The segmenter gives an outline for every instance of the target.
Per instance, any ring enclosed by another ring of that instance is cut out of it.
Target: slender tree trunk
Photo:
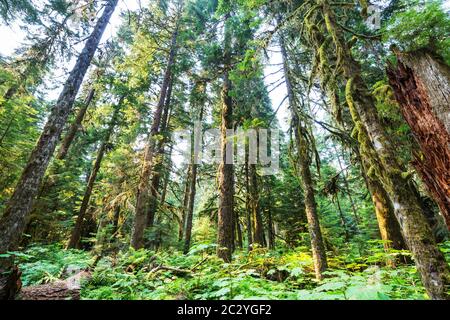
[[[181,215],[181,222],[179,228],[179,229],[178,239],[180,243],[183,239],[185,232],[186,223],[188,211],[189,201],[190,184],[191,178],[192,168],[192,164],[189,164],[187,168],[186,180],[185,181],[184,192],[183,205]]]
[[[412,252],[417,268],[421,275],[424,286],[431,299],[449,299],[448,290],[450,282],[449,268],[442,253],[437,246],[432,231],[426,220],[415,188],[402,173],[406,170],[397,162],[395,151],[389,137],[380,122],[373,98],[361,76],[360,65],[353,58],[341,30],[336,21],[335,15],[328,0],[317,0],[317,4],[322,11],[326,29],[332,37],[336,50],[340,55],[340,60],[343,76],[347,80],[346,93],[347,103],[351,111],[353,119],[359,129],[361,139],[366,146],[371,146],[376,150],[376,154],[370,154],[371,163],[393,203],[395,214],[403,232],[407,244]]]
[[[83,105],[78,112],[75,120],[70,126],[67,133],[64,138],[58,151],[56,158],[60,160],[65,159],[68,151],[75,137],[81,126],[82,122],[89,107],[95,95],[95,90],[93,87],[89,92]]]
[[[297,148],[298,152],[299,168],[302,185],[305,195],[305,210],[307,218],[313,256],[314,265],[316,277],[319,281],[323,278],[322,274],[327,268],[327,261],[324,243],[323,241],[317,209],[317,205],[315,199],[314,185],[310,169],[310,160],[308,160],[306,141],[305,140],[301,129],[298,124],[295,124],[296,120],[294,115],[293,126],[295,132]]]
[[[253,219],[254,225],[253,243],[255,243],[260,246],[264,246],[264,229],[262,217],[260,208],[258,186],[257,179],[256,164],[249,164],[250,182],[250,191],[251,189],[250,198],[250,202]]]
[[[239,217],[239,214],[236,210],[235,212],[235,221],[236,239],[236,244],[238,248],[242,249],[243,247],[243,239],[242,230]]]
[[[341,157],[335,144],[333,147],[336,153],[337,158],[340,170],[343,172],[343,180],[347,195],[350,201],[354,217],[357,224],[358,224],[360,223],[360,219],[357,212],[356,206],[354,202],[353,198],[351,195],[350,187],[349,187],[347,170],[343,167],[341,160]]]
[[[108,146],[111,134],[112,134],[117,121],[117,118],[121,101],[116,107],[108,128],[104,138],[99,148],[95,162],[90,174],[89,178],[85,192],[80,209],[76,221],[75,225],[72,231],[70,239],[66,247],[69,249],[79,248],[80,244],[82,230],[90,200],[97,175],[100,169],[103,158]]]
[[[0,138],[0,147],[1,147],[5,138],[9,132],[9,131],[14,119],[14,116],[11,116],[11,117],[6,128]]]
[[[339,214],[341,222],[341,225],[344,231],[344,238],[346,243],[348,243],[350,239],[350,235],[348,230],[347,225],[344,214],[341,207],[340,203],[339,196],[340,195],[336,194],[336,202],[338,209]]]
[[[321,280],[323,272],[327,269],[327,259],[318,216],[315,198],[314,184],[312,178],[310,167],[311,160],[308,154],[308,150],[304,136],[304,129],[297,115],[296,104],[291,82],[286,50],[283,37],[280,35],[280,44],[283,60],[285,79],[292,116],[292,127],[295,132],[295,136],[298,154],[299,168],[302,185],[305,195],[305,208],[308,224],[308,228],[311,240],[312,253],[313,257],[316,279]]]
[[[97,48],[103,33],[117,4],[118,0],[110,0],[106,5],[103,12],[76,63],[65,84],[56,104],[52,110],[44,129],[33,151],[4,213],[0,221],[0,253],[16,249],[18,245],[32,206],[33,201],[46,170],[50,159],[53,154],[63,128],[66,122],[81,84]],[[13,270],[13,260],[6,258],[0,258],[0,299],[13,298],[17,289],[10,281],[15,275],[9,271]]]
[[[397,68],[392,67],[388,69],[388,75],[401,111],[406,121],[409,125],[422,152],[422,156],[417,156],[413,164],[427,187],[429,192],[438,205],[449,229],[450,229],[450,68],[444,64],[441,68],[439,63],[432,59],[428,53],[418,52],[406,55],[408,58],[400,58]],[[408,65],[402,63],[401,60],[406,60]]]
[[[272,250],[275,249],[275,237],[273,221],[272,214],[272,209],[270,204],[269,204],[267,212],[268,224],[268,248]]]
[[[177,46],[178,24],[172,35],[171,49],[168,57],[168,61],[162,85],[158,104],[157,105],[153,117],[153,122],[151,127],[149,136],[144,153],[144,161],[140,178],[137,194],[134,225],[131,238],[131,246],[135,249],[141,249],[144,245],[144,232],[148,219],[148,207],[150,196],[149,183],[154,160],[156,144],[157,143],[155,138],[158,133],[160,125],[168,87],[170,82],[172,69],[175,59]]]
[[[192,231],[193,221],[194,207],[196,192],[198,161],[199,153],[202,147],[201,129],[196,128],[194,124],[194,131],[193,148],[191,148],[192,156],[191,171],[191,175],[189,187],[189,193],[187,211],[185,226],[184,235],[184,253],[187,254],[190,248]],[[202,123],[203,119],[204,108],[203,104],[200,108],[200,112],[198,120],[199,123]]]
[[[164,181],[161,196],[161,204],[163,204],[164,205],[167,194],[167,190],[169,179],[170,181],[170,177],[171,169],[170,171],[171,166],[172,148],[172,146],[170,146],[168,151],[167,160],[167,169],[165,173]]]
[[[184,253],[186,254],[189,252],[191,240],[192,229],[193,221],[193,217],[195,198],[196,193],[197,171],[197,164],[193,163],[191,166],[191,176],[189,185],[188,202],[186,220],[184,234],[185,234],[184,239]]]
[[[252,223],[251,207],[250,200],[250,182],[248,158],[248,152],[246,151],[245,172],[246,195],[246,207],[245,205],[246,213],[247,235],[248,251],[251,251],[252,247],[253,240],[252,229],[253,224]]]

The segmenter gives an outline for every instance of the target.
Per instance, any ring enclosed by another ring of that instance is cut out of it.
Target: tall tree
[[[311,161],[311,153],[307,138],[308,136],[308,130],[305,124],[301,121],[299,116],[300,110],[295,98],[293,90],[284,40],[282,34],[280,37],[280,45],[283,58],[283,65],[290,109],[291,111],[292,121],[291,125],[293,130],[296,144],[299,170],[299,174],[301,179],[303,189],[305,193],[305,209],[308,222],[308,226],[311,242],[316,278],[320,281],[327,266],[327,261],[324,243],[322,236],[315,197],[314,183],[310,169]]]
[[[219,201],[218,224],[218,243],[217,256],[227,262],[231,262],[234,240],[233,228],[234,220],[234,166],[231,162],[233,161],[232,139],[229,135],[229,130],[233,129],[233,101],[230,93],[231,89],[231,81],[229,75],[231,67],[231,43],[232,39],[230,17],[231,13],[227,12],[225,16],[223,48],[223,57],[224,69],[223,82],[221,96],[221,161],[219,167]]]
[[[170,81],[173,65],[175,61],[177,46],[177,42],[179,27],[182,11],[182,6],[178,11],[176,21],[176,25],[171,38],[170,51],[167,58],[167,62],[159,97],[153,117],[153,121],[145,148],[144,155],[144,161],[140,178],[137,194],[135,219],[133,229],[131,240],[131,246],[136,249],[142,248],[144,245],[144,232],[147,222],[147,217],[150,194],[149,185],[152,167],[153,165],[157,140],[157,136],[160,128],[164,105]]]
[[[197,174],[200,149],[202,148],[202,133],[201,129],[194,125],[194,135],[192,152],[191,169],[189,191],[187,210],[184,232],[184,246],[183,250],[186,255],[189,251],[191,243],[193,222],[195,198],[196,196]],[[200,109],[199,116],[197,120],[198,125],[202,123],[204,115],[204,110],[206,85],[200,82],[194,85],[191,101],[194,105],[198,105]],[[193,112],[197,111],[195,107]]]

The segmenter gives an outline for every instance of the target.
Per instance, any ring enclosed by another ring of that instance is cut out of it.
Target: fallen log
[[[31,286],[22,288],[18,295],[17,299],[22,300],[80,300],[80,294],[81,286],[82,282],[91,278],[91,273],[88,271],[82,271],[64,280],[59,280],[46,284]]]

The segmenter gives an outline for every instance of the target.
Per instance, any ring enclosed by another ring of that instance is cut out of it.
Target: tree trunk
[[[335,144],[333,147],[336,153],[337,158],[340,170],[344,174],[342,175],[346,192],[351,204],[352,209],[356,224],[358,225],[360,223],[360,219],[357,212],[356,206],[354,202],[353,198],[351,195],[350,187],[348,181],[348,176],[347,171],[343,166],[341,161],[341,157],[336,146]],[[342,152],[343,154],[343,149]]]
[[[349,243],[350,237],[349,231],[348,230],[347,225],[344,214],[342,211],[338,194],[336,194],[336,203],[338,208],[339,216],[341,221],[341,225],[344,231],[344,238],[346,243]]]
[[[164,205],[167,194],[167,190],[169,179],[170,181],[170,177],[171,169],[170,171],[171,165],[172,150],[173,146],[170,146],[168,151],[167,160],[167,169],[165,172],[164,181],[162,189],[161,198],[161,204],[163,204]]]
[[[235,220],[236,239],[236,244],[238,248],[242,249],[243,247],[243,238],[241,226],[239,216],[239,214],[236,210],[235,212],[235,217],[234,222]]]
[[[299,168],[302,185],[305,195],[305,208],[308,224],[308,228],[311,240],[312,253],[316,278],[322,280],[322,273],[327,269],[327,259],[319,221],[315,199],[314,185],[310,169],[310,165],[311,161],[304,136],[304,130],[297,114],[297,107],[291,82],[286,49],[284,42],[283,36],[280,36],[280,45],[283,58],[283,64],[285,79],[288,95],[288,99],[292,115],[292,126],[295,136],[298,155]]]
[[[376,173],[392,201],[397,219],[402,229],[406,241],[414,257],[417,268],[421,275],[424,286],[432,299],[448,299],[448,288],[450,279],[449,268],[442,253],[438,248],[431,230],[424,216],[415,188],[404,174],[404,170],[396,158],[392,143],[381,123],[378,116],[374,100],[362,77],[359,63],[355,61],[347,44],[328,0],[316,0],[322,11],[326,29],[332,37],[336,50],[340,55],[340,60],[343,76],[347,80],[346,93],[347,103],[351,111],[353,120],[360,132],[360,141],[363,141],[362,147],[366,146],[373,147],[376,153],[370,153],[371,164],[375,169]]]
[[[95,93],[95,89],[93,87],[89,92],[83,105],[79,110],[76,117],[75,121],[71,124],[63,140],[56,156],[57,159],[61,160],[65,159],[70,146],[74,139],[81,126],[82,122],[89,107],[94,97]]]
[[[217,255],[226,262],[230,262],[234,245],[233,222],[234,224],[234,172],[232,142],[232,138],[227,137],[227,130],[233,129],[233,102],[230,94],[231,88],[231,81],[229,77],[229,71],[231,68],[231,26],[229,20],[230,14],[226,14],[225,18],[224,55],[224,60],[225,68],[221,98],[222,99],[221,122],[221,162],[219,166],[219,200],[218,223],[218,242]]]
[[[192,169],[192,164],[189,164],[187,170],[184,192],[183,204],[180,221],[178,239],[180,243],[183,239],[185,232],[186,222],[188,210],[189,202],[189,192]]]
[[[275,237],[274,228],[273,224],[272,211],[270,203],[269,202],[268,212],[267,210],[268,224],[268,248],[272,250],[275,249]]]
[[[202,131],[198,132],[194,124],[194,145],[191,149],[192,154],[191,173],[189,188],[189,193],[185,226],[184,235],[184,254],[187,254],[189,252],[191,240],[193,221],[194,206],[196,193],[197,175],[199,151],[201,150],[202,144],[201,135]],[[204,108],[203,104],[200,108],[200,112],[198,120],[199,123],[202,123],[203,119]]]
[[[167,66],[165,72],[158,103],[153,116],[153,121],[144,153],[144,161],[138,187],[135,214],[135,219],[131,239],[131,246],[135,249],[141,249],[144,245],[144,232],[148,219],[148,206],[150,197],[149,182],[153,165],[156,145],[156,137],[158,133],[160,125],[168,87],[170,82],[172,69],[175,59],[177,46],[178,24],[172,35],[171,44],[171,48],[169,53]]]
[[[254,226],[253,243],[257,243],[260,247],[264,246],[264,229],[262,217],[260,208],[258,186],[257,179],[256,164],[249,164],[250,182],[250,202],[251,210],[253,218]]]
[[[14,119],[14,116],[11,116],[10,121],[9,119],[8,124],[6,128],[0,138],[0,147],[1,147],[5,138],[9,132],[10,129]]]
[[[246,149],[245,173],[246,195],[246,205],[245,207],[246,213],[247,235],[248,251],[251,251],[252,247],[253,238],[252,231],[252,220],[250,198],[250,182],[248,158],[248,153]]]
[[[96,51],[103,33],[117,4],[118,0],[110,0],[106,5],[103,12],[76,63],[65,84],[56,104],[53,108],[41,135],[31,155],[13,194],[0,221],[0,253],[16,249],[24,229],[35,197],[50,160],[73,105],[75,99],[87,70]],[[0,299],[12,298],[16,292],[16,288],[10,285],[9,275],[4,275],[13,265],[11,259],[1,258],[0,263]]]
[[[80,244],[82,228],[86,217],[86,214],[96,178],[99,170],[100,170],[102,160],[107,149],[111,135],[117,122],[117,118],[122,99],[116,107],[115,110],[104,138],[99,148],[95,162],[90,174],[85,192],[77,219],[74,227],[72,231],[70,239],[67,245],[67,249],[72,249],[79,248]]]
[[[450,115],[450,70],[444,65],[441,69],[446,69],[447,73],[440,73],[439,64],[432,59],[428,54],[419,52],[407,55],[408,59],[399,57],[398,68],[391,67],[387,70],[390,82],[404,118],[409,125],[422,151],[422,156],[417,156],[413,164],[419,173],[429,192],[438,205],[449,229],[450,229]],[[408,60],[408,65],[402,63],[403,60]]]
[[[307,218],[309,234],[310,234],[312,251],[316,278],[321,281],[323,272],[327,269],[327,261],[324,243],[322,236],[315,198],[314,184],[310,169],[310,160],[307,154],[308,153],[305,139],[304,139],[302,130],[299,126],[298,121],[296,125],[295,123],[297,120],[294,115],[293,126],[295,132],[297,148],[298,152],[299,168],[302,185],[305,195],[305,210]]]
[[[189,190],[188,202],[186,220],[184,234],[185,234],[184,239],[184,254],[188,254],[190,247],[192,230],[194,205],[196,192],[197,172],[197,164],[194,162],[191,166],[191,174]]]

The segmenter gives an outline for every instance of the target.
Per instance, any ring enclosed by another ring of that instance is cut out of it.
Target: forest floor
[[[194,246],[188,255],[177,252],[154,252],[146,250],[131,251],[105,256],[98,260],[95,267],[91,267],[97,257],[90,253],[79,250],[65,250],[60,246],[32,246],[24,252],[16,254],[22,274],[23,290],[21,299],[187,299],[191,300],[206,299],[258,299],[321,300],[328,299],[341,300],[354,299],[377,300],[404,299],[428,299],[414,265],[398,263],[395,268],[386,266],[386,259],[392,259],[407,254],[406,252],[391,252],[387,254],[375,244],[370,256],[356,257],[349,254],[329,257],[329,268],[323,281],[318,282],[314,279],[311,257],[306,247],[269,251],[265,249],[256,249],[251,252],[237,251],[231,264],[225,264],[214,255],[214,245],[205,245]],[[448,256],[450,252],[450,242],[443,244],[442,249]]]

